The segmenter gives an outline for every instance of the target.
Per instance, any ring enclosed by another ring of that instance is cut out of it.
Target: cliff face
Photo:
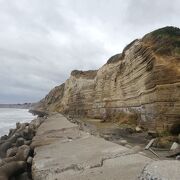
[[[40,101],[36,107],[37,110],[56,111],[75,116],[83,116],[95,118],[102,118],[112,120],[116,116],[121,117],[122,113],[127,114],[135,115],[135,119],[137,123],[150,128],[165,129],[171,126],[172,124],[180,122],[180,29],[171,27],[166,27],[147,34],[142,39],[136,40],[131,43],[125,48],[121,54],[118,54],[109,59],[105,65],[96,71],[73,71],[69,79],[63,84],[53,89],[44,99]]]

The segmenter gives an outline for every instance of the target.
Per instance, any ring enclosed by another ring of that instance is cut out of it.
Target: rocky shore
[[[43,116],[45,117],[39,117],[33,120],[29,123],[16,123],[16,128],[14,129],[10,129],[8,135],[5,135],[0,138],[0,159],[1,157],[0,164],[0,180],[32,180],[31,171],[32,162],[34,154],[34,150],[32,146],[31,147],[32,140],[35,135],[38,128],[45,119],[47,117]]]

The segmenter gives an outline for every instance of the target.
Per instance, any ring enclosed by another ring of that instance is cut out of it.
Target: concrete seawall
[[[137,179],[140,174],[142,170],[148,163],[152,161],[151,159],[137,153],[136,149],[129,149],[123,146],[118,145],[107,141],[101,138],[95,137],[89,134],[79,130],[78,126],[74,124],[69,122],[65,117],[60,114],[54,114],[49,117],[39,128],[35,137],[32,144],[35,148],[35,158],[34,156],[32,171],[34,180],[53,180],[57,179],[66,180],[88,180],[102,180]]]

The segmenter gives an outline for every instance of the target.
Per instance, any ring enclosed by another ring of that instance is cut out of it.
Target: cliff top
[[[154,31],[146,35],[159,36],[157,37],[161,36],[159,37],[164,37],[175,38],[180,37],[180,29],[176,27],[170,26],[166,26],[168,27],[161,28]]]
[[[180,29],[176,27],[168,26],[167,27],[161,28],[150,33],[149,33],[142,38],[142,40],[145,44],[149,45],[156,54],[166,56],[172,56],[180,58]]]
[[[97,73],[97,70],[93,70],[83,71],[78,70],[74,70],[71,72],[71,76],[73,76],[77,78],[81,78],[80,77],[82,78],[89,79],[94,79]]]

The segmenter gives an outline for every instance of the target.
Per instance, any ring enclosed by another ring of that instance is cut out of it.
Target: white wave
[[[29,122],[35,118],[35,116],[34,116],[30,113],[29,113],[27,109],[20,109],[4,108],[0,108],[0,136],[1,136],[8,133],[10,128],[15,128],[16,124],[16,122]]]

